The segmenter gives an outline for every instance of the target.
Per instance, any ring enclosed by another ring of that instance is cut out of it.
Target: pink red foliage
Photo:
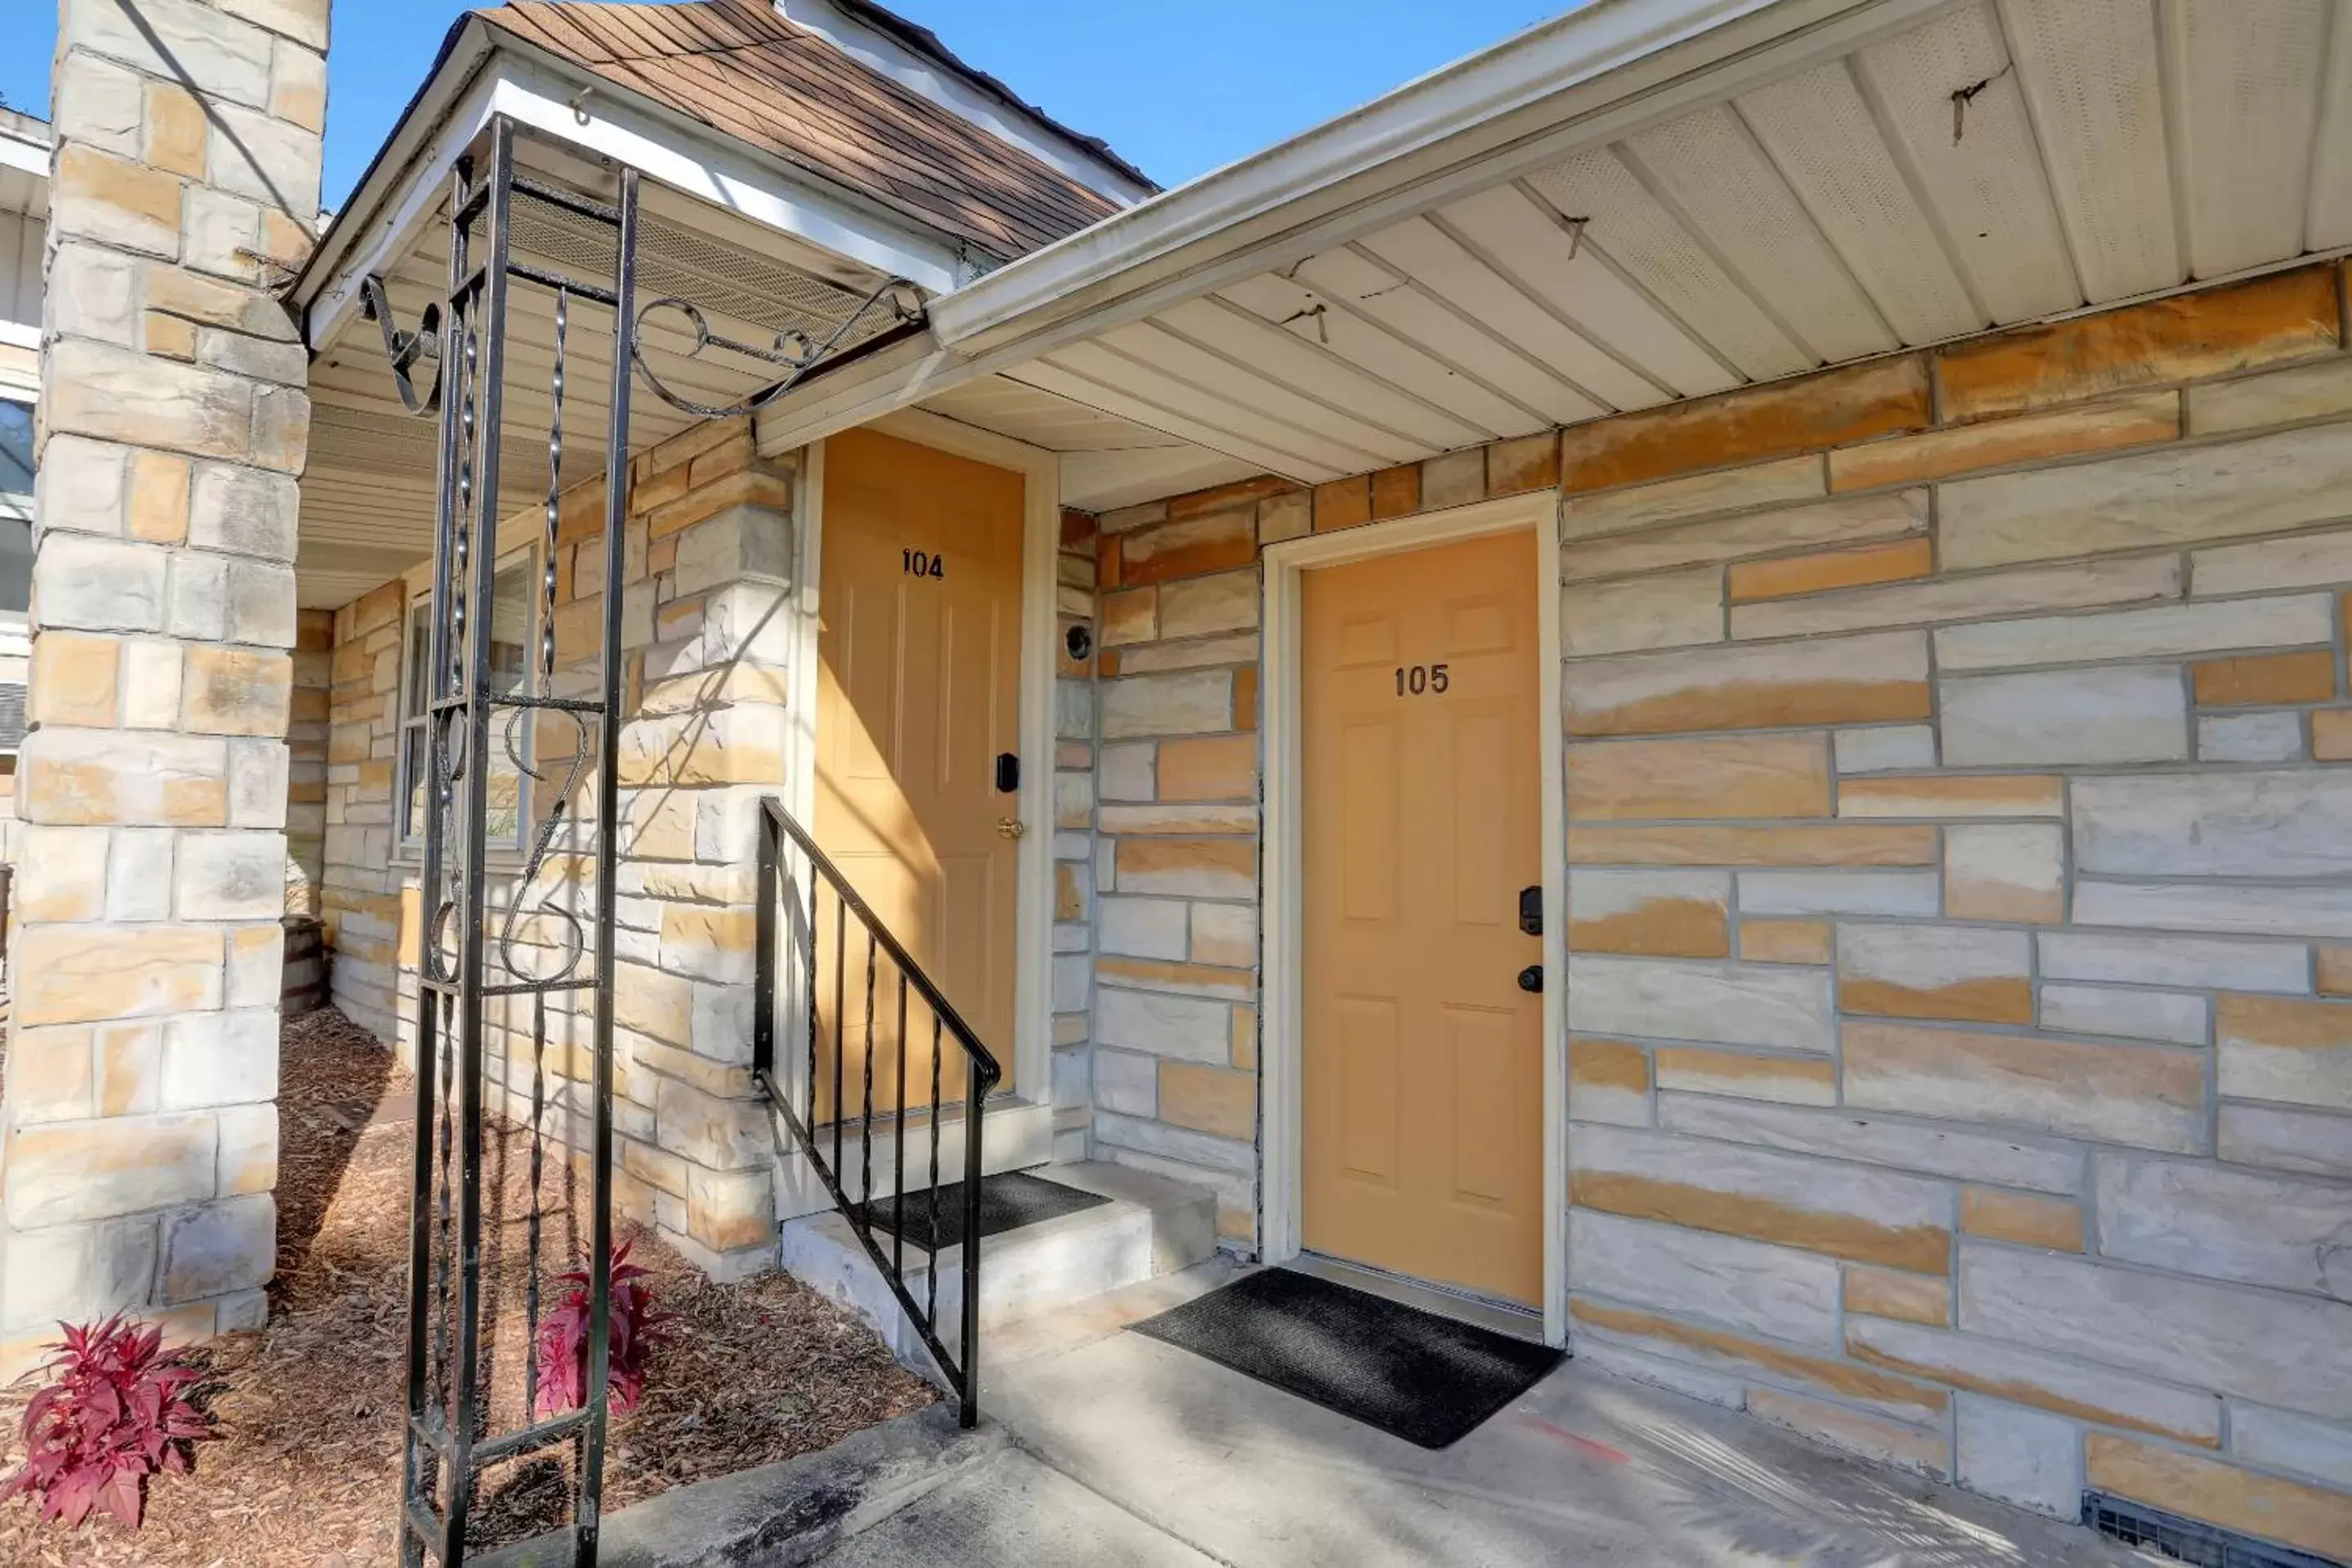
[[[647,1270],[628,1261],[630,1244],[623,1243],[611,1257],[608,1324],[610,1407],[624,1415],[635,1409],[644,1391],[647,1358],[669,1316],[655,1310]],[[591,1306],[589,1272],[584,1268],[564,1272],[559,1279],[568,1288],[553,1310],[540,1324],[537,1345],[539,1415],[575,1408],[585,1403]]]
[[[22,1420],[26,1461],[0,1482],[0,1502],[29,1490],[43,1498],[42,1520],[79,1527],[94,1509],[103,1510],[134,1531],[142,1521],[146,1479],[158,1471],[183,1473],[193,1469],[193,1442],[210,1435],[211,1417],[184,1396],[200,1374],[181,1360],[181,1352],[163,1352],[161,1328],[139,1329],[117,1316],[95,1325],[61,1325],[65,1339],[50,1366],[57,1379],[34,1395]]]

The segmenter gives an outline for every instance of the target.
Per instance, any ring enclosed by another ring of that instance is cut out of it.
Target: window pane
[[[402,775],[406,784],[406,796],[403,816],[403,833],[404,837],[420,838],[425,832],[425,743],[426,731],[423,725],[406,725],[402,731]]]
[[[533,556],[528,552],[499,569],[493,583],[489,689],[499,694],[527,690],[530,666],[529,640],[532,615]],[[523,838],[526,824],[526,782],[512,752],[530,760],[532,726],[529,720],[509,710],[493,712],[491,742],[492,753],[487,782],[488,801],[487,831],[490,843],[516,845]]]
[[[34,489],[33,410],[30,405],[8,399],[0,399],[0,494],[30,495]]]
[[[404,715],[410,717],[421,716],[425,710],[429,684],[426,674],[430,652],[430,618],[425,606],[419,606],[411,613],[404,688]]]
[[[528,643],[530,616],[531,558],[527,554],[498,571],[494,580],[491,630],[490,689],[501,693],[514,692],[524,687],[528,667]]]

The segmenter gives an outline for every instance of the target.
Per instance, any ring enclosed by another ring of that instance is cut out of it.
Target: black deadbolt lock
[[[1543,929],[1542,890],[1540,885],[1523,888],[1518,896],[1518,925],[1523,933],[1531,936],[1542,935]]]
[[[1069,658],[1074,661],[1083,661],[1088,658],[1093,650],[1093,639],[1090,628],[1083,623],[1073,623],[1066,632],[1066,647]]]
[[[995,788],[1000,794],[1016,794],[1020,786],[1020,761],[1016,753],[1008,752],[999,753],[995,761]]]
[[[1517,978],[1518,986],[1522,991],[1529,993],[1540,993],[1543,989],[1544,979],[1542,967],[1538,964],[1530,964],[1520,971]]]

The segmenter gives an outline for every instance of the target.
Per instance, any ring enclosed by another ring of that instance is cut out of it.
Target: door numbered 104
[[[937,579],[944,579],[944,555],[919,549],[902,549],[902,571],[903,574]]]
[[[1394,673],[1396,694],[1400,697],[1446,693],[1451,683],[1449,664],[1443,662],[1429,664],[1418,664],[1396,667]]]

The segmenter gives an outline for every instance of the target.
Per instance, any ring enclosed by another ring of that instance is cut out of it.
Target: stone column
[[[0,1133],[0,1376],[35,1358],[57,1321],[131,1310],[194,1337],[258,1322],[274,1258],[278,1040],[297,512],[309,418],[304,346],[269,289],[307,247],[318,212],[328,0],[63,0],[54,93],[55,139],[43,367],[28,736],[22,750],[15,1010]]]

